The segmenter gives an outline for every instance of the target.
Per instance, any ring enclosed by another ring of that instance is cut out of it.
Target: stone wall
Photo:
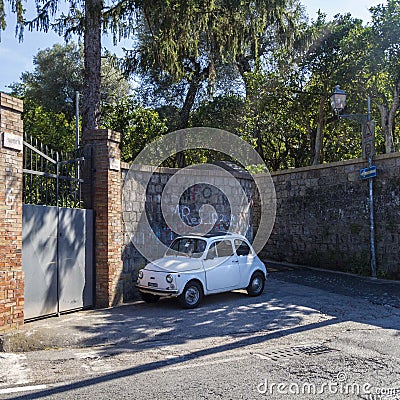
[[[133,225],[141,219],[140,204],[145,202],[145,212],[152,231],[148,233],[157,237],[162,243],[169,245],[176,236],[174,232],[165,220],[161,205],[161,195],[169,196],[165,190],[167,184],[171,185],[170,190],[179,197],[169,200],[174,209],[174,213],[181,233],[186,225],[194,229],[208,223],[207,230],[225,230],[231,226],[231,230],[244,232],[243,225],[248,228],[246,235],[251,241],[253,234],[252,211],[250,207],[248,224],[240,225],[242,216],[235,216],[231,211],[228,196],[231,200],[239,197],[235,191],[243,190],[249,202],[253,192],[253,182],[249,174],[233,171],[223,173],[213,172],[209,174],[188,169],[182,170],[163,168],[158,168],[155,173],[145,167],[136,167],[134,174],[134,181],[149,181],[146,193],[140,193],[137,182],[132,182],[126,178],[129,166],[123,163],[122,172],[124,187],[124,192],[127,197],[129,211],[124,212],[124,242],[122,254],[123,266],[123,271],[122,275],[124,300],[129,300],[136,297],[137,293],[134,287],[137,277],[137,271],[144,266],[147,262],[132,242],[132,235],[144,236],[144,243],[147,251],[155,254],[158,249],[152,247],[151,241],[138,228],[129,228],[130,223]],[[210,211],[211,215],[202,214],[201,209],[205,205],[211,205],[215,212]],[[182,173],[189,178],[189,182],[193,179],[194,185],[186,184],[185,178]],[[179,189],[182,185],[188,188],[179,196]],[[205,175],[210,183],[202,183]],[[176,186],[169,181],[174,176]],[[228,174],[232,174],[229,179]]]
[[[277,213],[275,225],[271,236],[262,254],[263,258],[369,275],[371,271],[370,264],[369,199],[368,180],[360,180],[360,169],[368,166],[366,160],[353,160],[272,173],[277,195]],[[377,167],[377,176],[374,180],[375,223],[376,229],[376,253],[378,276],[400,279],[400,153],[378,156],[374,162]]]

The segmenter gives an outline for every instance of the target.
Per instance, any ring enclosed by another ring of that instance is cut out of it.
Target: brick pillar
[[[22,266],[22,196],[23,156],[22,152],[23,140],[23,126],[21,115],[23,108],[23,102],[4,93],[0,93],[0,116],[1,138],[0,161],[0,332],[19,327],[23,324],[24,300],[24,280]]]
[[[94,130],[85,132],[83,136],[83,142],[85,154],[92,153],[92,186],[89,191],[87,186],[84,190],[85,202],[93,208],[95,215],[95,245],[96,307],[108,307],[122,302],[122,261],[121,257],[122,247],[122,190],[120,166],[120,133],[109,130]]]

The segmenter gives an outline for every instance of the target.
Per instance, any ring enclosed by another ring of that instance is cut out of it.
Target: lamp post
[[[332,108],[339,118],[346,118],[354,120],[360,123],[362,127],[363,137],[363,157],[368,158],[368,170],[373,171],[372,159],[374,152],[373,148],[374,144],[374,124],[371,124],[370,115],[370,98],[368,95],[368,110],[367,114],[342,114],[346,104],[346,94],[338,84],[330,98]],[[374,208],[373,191],[373,177],[377,175],[370,175],[372,176],[367,175],[369,183],[369,198],[370,220],[370,240],[371,262],[371,274],[373,278],[376,278],[376,263],[375,240]],[[369,146],[369,151],[364,150],[367,146]],[[362,177],[361,170],[359,175]]]
[[[79,146],[79,101],[80,95],[78,91],[75,91],[75,150],[77,150]],[[71,104],[73,103],[73,100],[67,95],[66,99],[65,100],[66,103]]]
[[[79,99],[80,95],[78,91],[75,91],[75,150],[77,150],[79,146]]]

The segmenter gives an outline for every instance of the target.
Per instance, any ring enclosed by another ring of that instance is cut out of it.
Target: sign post
[[[373,178],[377,176],[377,170],[376,166],[373,166],[363,169],[360,170],[360,179],[365,180],[363,179],[368,179]]]
[[[375,125],[376,125],[375,121],[370,121],[365,124],[362,125],[362,156],[364,159],[368,159],[374,156],[375,154]]]
[[[366,160],[368,160],[368,168],[360,170],[360,179],[369,179],[369,198],[370,220],[370,237],[371,259],[371,271],[372,277],[376,278],[376,269],[375,238],[374,215],[373,192],[373,179],[376,175],[376,167],[372,165],[373,156],[375,155],[375,121],[371,121],[370,116],[371,105],[370,96],[368,96],[368,110],[367,114],[343,114],[342,111],[344,110],[346,102],[346,92],[340,88],[338,84],[330,98],[332,108],[336,112],[338,117],[351,119],[360,123],[362,127],[362,157]]]
[[[369,179],[369,198],[370,220],[370,236],[371,258],[371,274],[374,279],[377,275],[375,245],[375,235],[374,212],[373,187],[373,179],[377,174],[376,166],[372,166],[373,157],[375,154],[375,130],[376,122],[369,120],[369,111],[367,121],[363,126],[362,124],[362,148],[363,158],[368,160],[368,168],[362,169],[360,171],[360,179]],[[368,103],[368,110],[370,106]]]

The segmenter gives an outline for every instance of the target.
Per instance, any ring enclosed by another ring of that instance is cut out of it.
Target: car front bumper
[[[151,288],[146,286],[138,285],[137,283],[136,287],[140,292],[147,293],[160,296],[169,297],[176,297],[180,294],[178,290],[166,290],[154,288]]]

